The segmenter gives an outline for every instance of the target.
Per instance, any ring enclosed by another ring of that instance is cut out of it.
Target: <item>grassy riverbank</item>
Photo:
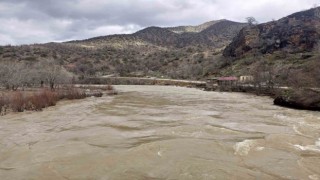
[[[107,95],[113,95],[117,93],[113,87],[109,85],[107,86],[101,86],[97,87],[89,86],[82,86],[78,87],[72,86],[67,86],[58,89],[52,90],[45,88],[36,88],[12,91],[4,90],[0,91],[0,114],[3,115],[7,114],[9,112],[38,111],[40,111],[46,107],[55,106],[58,101],[63,100],[69,100],[82,99],[93,96],[97,97],[101,97],[105,91]]]

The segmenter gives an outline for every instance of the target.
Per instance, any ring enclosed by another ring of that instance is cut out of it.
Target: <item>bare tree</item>
[[[25,64],[21,63],[13,62],[3,62],[2,64],[1,62],[0,75],[0,84],[8,89],[16,90],[20,87],[24,85],[26,82],[26,78],[27,68],[25,68]]]
[[[252,17],[247,17],[246,20],[247,22],[250,26],[258,24],[258,22],[255,18],[251,16]]]
[[[268,63],[268,61],[263,59],[264,60],[260,60],[253,65],[250,71],[250,73],[254,78],[254,83],[255,87],[257,87],[260,92],[264,86],[266,88],[269,90],[275,89],[274,88],[274,87],[277,81],[276,80],[276,76],[278,69]]]
[[[71,73],[69,73],[61,66],[57,64],[52,60],[45,60],[41,62],[36,66],[36,67],[40,73],[38,75],[41,77],[40,80],[46,82],[52,90],[55,88],[55,85],[60,84],[71,82],[72,77]]]

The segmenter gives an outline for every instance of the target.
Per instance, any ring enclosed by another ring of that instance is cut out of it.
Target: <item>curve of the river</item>
[[[320,179],[320,112],[302,111],[273,106],[271,98],[237,93],[207,92],[195,89],[176,87],[152,86],[115,86],[121,93],[114,97],[91,98],[81,100],[60,102],[57,106],[46,109],[41,112],[31,112],[12,114],[0,117],[0,180],[23,179],[141,179],[307,179],[316,180]]]

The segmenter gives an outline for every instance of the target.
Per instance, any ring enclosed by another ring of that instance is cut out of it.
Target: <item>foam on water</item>
[[[265,147],[263,147],[259,146],[261,147],[256,147],[255,150],[257,151],[261,151],[265,149]]]
[[[319,176],[315,174],[313,175],[309,175],[309,179],[314,180],[319,180]]]
[[[248,155],[249,151],[256,145],[256,141],[254,140],[249,140],[247,139],[241,142],[236,143],[234,146],[235,153],[233,154],[237,155],[244,156]]]
[[[296,133],[300,135],[305,136],[305,135],[298,130],[298,126],[294,125],[293,128],[293,129]]]
[[[295,147],[295,148],[302,151],[307,151],[320,152],[320,137],[315,143],[314,145],[309,145],[303,146],[297,144],[293,146]]]

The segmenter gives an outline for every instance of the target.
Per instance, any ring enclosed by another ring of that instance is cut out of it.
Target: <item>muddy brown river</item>
[[[116,86],[120,94],[112,97],[92,98],[81,100],[60,102],[57,106],[46,109],[41,112],[29,112],[0,116],[0,180],[31,180],[84,179],[127,180],[142,179],[258,179],[301,179],[320,180],[320,112],[302,111],[283,108],[274,106],[271,98],[237,93],[207,92],[195,89],[176,87],[150,86]]]

